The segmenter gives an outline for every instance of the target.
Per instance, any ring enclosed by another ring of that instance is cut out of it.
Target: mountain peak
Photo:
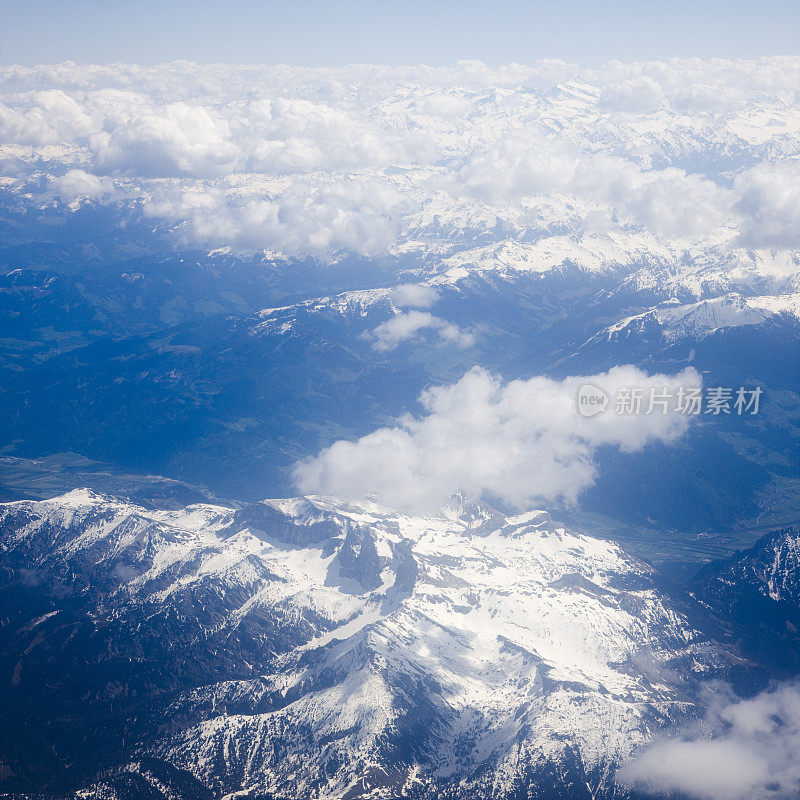
[[[500,520],[505,516],[488,504],[473,498],[462,491],[458,491],[452,495],[442,509],[442,514],[445,518],[464,523],[469,528],[473,528],[495,519]]]

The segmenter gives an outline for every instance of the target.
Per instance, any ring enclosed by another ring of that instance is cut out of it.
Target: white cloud
[[[368,338],[373,339],[373,348],[382,352],[394,349],[401,343],[417,338],[421,332],[428,330],[435,332],[442,341],[461,347],[468,347],[474,343],[474,335],[468,332],[462,331],[459,327],[425,311],[413,310],[399,313],[386,322],[382,323],[368,334]]]
[[[145,177],[202,176],[226,175],[236,167],[240,148],[232,141],[228,121],[203,107],[179,102],[163,106],[158,112],[132,116],[109,132],[103,131],[92,134],[88,139],[97,167],[114,174],[120,173]]]
[[[603,89],[600,99],[601,107],[607,110],[646,114],[666,106],[666,97],[660,84],[648,76],[638,76],[618,83],[611,83]]]
[[[294,474],[299,491],[354,498],[373,497],[395,507],[426,510],[440,506],[457,490],[472,496],[491,495],[523,508],[539,502],[575,501],[579,493],[593,482],[595,476],[594,453],[601,445],[613,445],[632,452],[653,441],[673,441],[687,430],[690,418],[672,410],[667,414],[618,415],[610,410],[589,419],[577,413],[576,398],[579,387],[589,381],[612,397],[624,386],[663,387],[676,394],[678,387],[697,388],[702,383],[698,373],[690,368],[675,376],[648,375],[631,366],[621,366],[599,375],[567,378],[561,382],[542,377],[506,382],[482,369],[474,367],[455,384],[430,388],[419,397],[424,414],[399,418],[395,426],[380,429],[353,442],[338,441],[314,457],[296,465]]]
[[[584,153],[568,142],[558,139],[542,139],[514,133],[471,159],[454,177],[454,187],[489,203],[500,205],[533,195],[569,195],[605,208],[620,219],[673,239],[700,239],[724,223],[731,213],[735,199],[730,191],[699,175],[688,175],[681,169],[645,170],[621,157],[598,153]]]
[[[79,202],[83,200],[109,200],[117,195],[117,190],[114,183],[111,179],[91,174],[79,169],[69,171],[62,176],[51,180],[51,189],[55,196],[70,203]]]
[[[183,243],[215,247],[221,243],[247,249],[268,248],[282,256],[309,255],[324,256],[343,251],[375,256],[385,253],[398,235],[407,201],[389,182],[368,176],[347,178],[334,182],[309,177],[291,182],[262,181],[252,184],[209,186],[203,184],[157,187],[145,203],[145,213],[179,228]]]
[[[772,248],[800,248],[800,157],[778,163],[759,165],[737,176],[735,186],[740,195],[737,207],[742,216],[741,242],[746,246]]]
[[[470,100],[461,95],[439,91],[424,95],[414,102],[414,112],[425,117],[450,117],[465,116],[474,110],[474,105]]]
[[[698,800],[787,800],[800,796],[800,686],[787,685],[746,700],[737,700],[723,690],[701,723],[690,726],[673,738],[656,740],[618,773],[617,779],[623,784],[651,794],[674,793]]]
[[[439,295],[437,290],[432,286],[424,284],[402,284],[393,288],[391,292],[391,300],[394,305],[399,308],[407,307],[430,308],[438,299]]]
[[[629,214],[635,222],[649,230],[675,240],[697,240],[711,234],[729,219],[735,198],[730,192],[712,181],[695,174],[688,175],[681,169],[669,168],[659,171],[627,176],[627,182],[620,181],[616,186],[617,195],[611,195],[611,199],[622,214]]]
[[[148,68],[133,65],[14,67],[0,68],[0,166],[16,179],[23,202],[47,202],[29,188],[44,174],[46,187],[73,169],[125,187],[125,200],[175,233],[182,245],[266,250],[287,256],[335,256],[345,251],[374,255],[407,252],[439,253],[504,239],[531,240],[567,224],[576,239],[598,231],[622,235],[634,231],[686,249],[701,241],[727,242],[727,247],[797,247],[796,156],[800,149],[800,109],[797,102],[800,58],[783,57],[744,61],[683,59],[633,64],[614,62],[586,70],[557,60],[492,68],[473,60],[442,68],[359,66],[320,68],[171,64]],[[87,192],[95,201],[116,202],[120,194]],[[535,209],[562,209],[553,219]]]
[[[94,130],[96,123],[86,111],[81,102],[60,89],[52,89],[27,96],[21,103],[0,103],[0,136],[3,142],[12,142],[22,144],[41,145],[69,143],[88,135]]]

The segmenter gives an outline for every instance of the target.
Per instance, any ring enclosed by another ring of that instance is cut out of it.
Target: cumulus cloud
[[[91,135],[97,124],[88,113],[81,102],[60,89],[52,89],[46,91],[38,92],[18,103],[0,103],[0,133],[3,142],[33,145],[67,144]]]
[[[718,696],[701,723],[690,726],[672,738],[656,740],[617,774],[618,781],[637,790],[653,794],[671,793],[698,800],[787,800],[800,796],[800,686],[786,685],[747,700],[736,699],[720,687]]]
[[[674,376],[648,375],[631,366],[620,366],[600,375],[571,377],[559,382],[543,377],[507,382],[481,368],[472,369],[454,384],[429,388],[419,397],[423,412],[420,416],[405,415],[392,427],[384,427],[355,441],[338,441],[317,455],[296,465],[294,475],[299,491],[354,498],[374,498],[395,507],[426,511],[440,506],[457,490],[474,497],[489,495],[519,507],[561,500],[573,503],[581,491],[593,483],[595,475],[594,453],[602,445],[613,445],[627,451],[636,451],[652,441],[673,441],[687,430],[690,418],[670,407],[669,413],[622,415],[608,411],[589,418],[578,413],[576,399],[580,387],[589,382],[614,398],[622,387],[661,388],[676,396],[679,387],[700,388],[700,374],[690,368]]]
[[[430,308],[438,299],[439,295],[437,290],[433,286],[424,284],[402,284],[393,288],[391,292],[391,300],[394,305],[399,308],[407,307],[426,308]]]
[[[600,105],[606,110],[645,114],[666,106],[666,98],[663,88],[653,78],[643,75],[617,83],[612,83],[604,87],[600,97]]]
[[[85,200],[109,200],[117,195],[117,188],[111,179],[95,175],[79,169],[69,171],[62,176],[51,180],[51,189],[56,197],[69,203],[79,202]]]
[[[375,256],[386,253],[397,236],[408,201],[387,181],[369,177],[355,177],[336,182],[317,181],[310,177],[288,183],[269,181],[218,186],[197,185],[157,187],[145,203],[145,214],[177,227],[182,242],[188,245],[199,244],[211,247],[226,245],[255,250],[267,248],[282,258],[303,255],[324,256],[343,251]]]
[[[439,91],[424,95],[414,102],[414,112],[426,117],[447,117],[464,116],[474,110],[474,104],[467,98],[460,94],[448,93]]]
[[[411,310],[396,315],[370,332],[367,337],[373,339],[373,349],[383,352],[394,349],[403,342],[417,338],[424,331],[432,331],[436,333],[440,340],[461,347],[468,347],[474,343],[474,335],[468,332],[463,331],[457,326],[427,312],[416,310]]]
[[[565,194],[607,209],[610,214],[670,238],[691,239],[707,235],[724,223],[731,213],[735,200],[732,192],[701,176],[689,174],[680,169],[646,170],[622,158],[602,153],[587,153],[560,139],[538,139],[515,133],[505,137],[491,148],[472,157],[454,177],[455,191],[462,190],[491,204],[513,203],[515,199],[535,195]]]
[[[50,201],[36,186],[62,191],[74,207],[82,200],[57,180],[76,170],[98,178],[102,191],[86,177],[84,199],[114,204],[124,195],[130,213],[142,213],[174,233],[178,244],[265,250],[287,258],[307,256],[333,258],[346,251],[365,254],[448,253],[480,241],[545,239],[555,227],[569,225],[571,236],[643,234],[686,249],[702,241],[727,242],[727,247],[797,247],[796,156],[800,149],[800,113],[796,99],[800,58],[783,57],[744,61],[683,59],[633,64],[614,62],[585,70],[558,60],[493,68],[472,60],[445,68],[360,66],[317,68],[171,64],[148,68],[133,65],[13,67],[0,68],[0,168],[17,180],[6,188],[23,203]]]
[[[158,112],[132,116],[111,130],[98,132],[89,137],[89,146],[97,166],[104,171],[147,177],[178,176],[211,176],[227,174],[235,168],[239,151],[231,136],[229,125],[225,119],[203,107],[179,102],[163,106]]]
[[[761,165],[748,170],[736,177],[735,185],[740,194],[737,208],[742,215],[741,242],[749,247],[800,248],[800,157],[776,163]]]

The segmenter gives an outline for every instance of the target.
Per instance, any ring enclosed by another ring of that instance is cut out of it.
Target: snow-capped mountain
[[[531,64],[316,68],[173,64],[0,67],[0,501],[0,551],[0,793],[39,800],[392,800],[633,800],[614,778],[617,766],[675,723],[700,714],[698,684],[720,676],[747,688],[800,671],[797,528],[784,529],[690,579],[700,565],[798,519],[800,340],[800,58],[577,64],[548,60]],[[668,436],[575,438],[558,385],[575,376],[598,378],[616,367],[636,376],[758,392],[758,413],[699,414]],[[513,504],[505,484],[540,490],[552,463],[551,512],[506,513],[460,496],[423,516],[326,496],[260,499],[316,491],[352,497],[378,496],[359,479],[387,465],[388,501],[409,509],[442,474],[433,507],[460,485]],[[588,531],[624,540],[665,573]],[[326,481],[304,482],[311,464]],[[568,511],[576,531],[553,520]],[[692,596],[662,575],[688,581]],[[519,448],[532,457],[504,460]]]
[[[153,797],[200,797],[200,783],[215,796],[232,792],[238,797],[515,797],[534,789],[539,797],[622,797],[612,778],[615,767],[665,725],[691,714],[694,682],[717,674],[729,657],[688,622],[682,607],[665,596],[652,569],[611,544],[569,531],[538,510],[510,517],[457,496],[440,513],[422,518],[320,497],[271,500],[238,508],[197,504],[178,510],[156,510],[81,489],[50,500],[7,503],[0,512],[3,582],[2,662],[10,677],[2,693],[18,717],[5,721],[6,735],[25,728],[22,747],[9,736],[0,760],[21,789],[36,770],[51,769],[54,790],[80,779],[91,797],[139,797],[130,786],[161,787]],[[119,734],[75,734],[100,718],[115,721]],[[53,751],[41,756],[41,744],[54,738]],[[103,776],[89,774],[90,766],[111,769]],[[190,785],[188,796],[165,786]]]
[[[785,318],[796,324],[800,324],[800,293],[785,295],[745,297],[738,294],[732,294],[688,304],[668,303],[616,322],[604,332],[609,340],[623,339],[651,329],[658,329],[667,344],[680,340],[700,340],[717,332],[743,326],[761,326],[775,318]]]

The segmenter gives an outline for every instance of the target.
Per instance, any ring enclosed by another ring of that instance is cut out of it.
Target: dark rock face
[[[787,675],[800,673],[800,527],[794,526],[774,531],[761,538],[753,547],[726,560],[707,565],[692,582],[693,593],[719,618],[724,621],[731,637],[738,641],[744,652],[760,663],[771,666]]]
[[[341,576],[355,579],[366,592],[376,588],[381,585],[381,562],[374,541],[368,530],[358,532],[356,527],[350,527],[338,554],[338,560]]]
[[[244,579],[222,580],[216,574],[192,583],[191,587],[163,598],[159,593],[197,573],[204,555],[190,552],[133,591],[131,585],[152,568],[154,559],[171,546],[181,545],[176,530],[109,502],[89,511],[48,518],[31,511],[31,505],[0,508],[0,609],[0,674],[8,676],[0,682],[0,737],[6,744],[0,759],[21,789],[65,788],[88,773],[117,764],[130,753],[128,743],[153,737],[179,723],[166,710],[175,694],[210,681],[251,677],[254,670],[267,669],[278,653],[307,638],[323,624],[314,615],[280,606],[269,609],[254,608],[240,624],[230,625],[231,616],[258,588],[282,582],[261,560],[247,555],[239,564]],[[114,785],[140,781],[126,773],[113,779]],[[35,528],[34,535],[19,535],[28,525]]]
[[[249,504],[234,513],[230,531],[235,532],[246,528],[262,532],[267,536],[286,544],[306,546],[316,544],[337,536],[341,533],[341,526],[333,519],[319,519],[299,521],[288,517],[269,504],[259,502]]]

